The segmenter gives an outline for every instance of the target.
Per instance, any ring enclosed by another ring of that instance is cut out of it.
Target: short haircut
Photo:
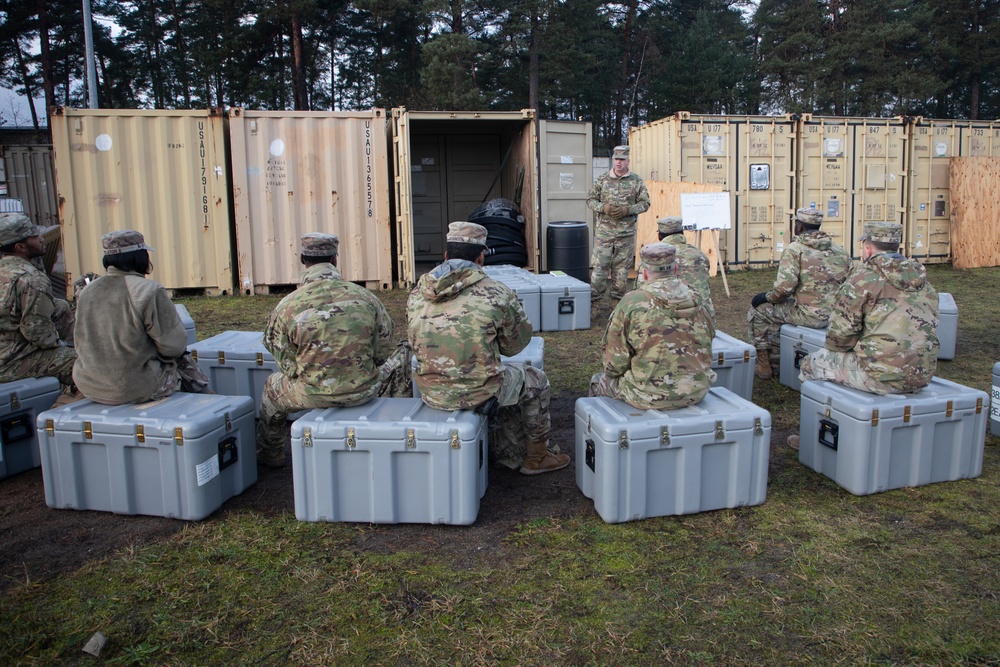
[[[658,240],[662,241],[667,237],[673,235],[672,233],[666,233],[657,231],[658,236]]]
[[[800,219],[796,221],[803,227],[804,231],[813,232],[821,230],[821,225],[814,225],[803,222]]]
[[[23,239],[4,246],[0,246],[0,253],[7,255],[16,253],[15,247],[18,243],[22,243]]]
[[[336,255],[325,256],[305,255],[300,255],[301,263],[306,266],[311,266],[323,263],[332,263]]]
[[[142,275],[146,275],[152,271],[148,251],[144,249],[140,249],[122,253],[103,256],[103,264],[104,268],[114,267],[122,271],[138,273]]]
[[[447,253],[449,259],[457,259],[475,262],[481,253],[486,250],[486,246],[483,245],[457,242],[448,242],[446,247]]]
[[[882,252],[897,252],[899,248],[899,243],[893,242],[879,242],[871,240],[865,241],[870,244],[875,251]]]

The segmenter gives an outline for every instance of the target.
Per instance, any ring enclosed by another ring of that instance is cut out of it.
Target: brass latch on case
[[[744,354],[744,363],[748,363],[750,359],[750,351],[745,349]]]
[[[628,449],[629,447],[627,436],[627,430],[621,430],[619,437],[619,447],[621,450]]]
[[[670,444],[670,438],[668,430],[668,426],[661,426],[661,431],[660,442],[661,446],[666,446]]]
[[[725,353],[721,352],[718,355],[718,366],[722,366],[724,362],[724,354]]]
[[[135,432],[136,438],[139,443],[144,443],[145,441],[144,426],[138,423],[135,427]]]
[[[11,409],[16,410],[20,408],[20,402],[18,397],[16,393],[11,393],[10,399]]]
[[[416,445],[415,434],[413,429],[407,429],[406,434],[406,449],[415,449]]]
[[[760,417],[755,417],[754,422],[754,433],[759,436],[763,435],[763,430]]]
[[[192,358],[196,363],[198,360],[198,351],[196,350],[190,350],[190,353]]]
[[[911,408],[908,404],[904,406],[903,421],[904,423],[908,423],[910,421],[911,413]],[[949,404],[948,411],[950,417],[950,401]]]
[[[257,366],[263,366],[264,362],[263,357],[263,353],[261,352],[257,352],[256,355],[256,360]]]
[[[54,419],[46,419],[45,424],[45,430],[48,436],[54,436]]]
[[[218,362],[221,366],[225,364],[225,352],[220,350],[218,353]]]
[[[310,426],[303,429],[303,447],[312,447],[313,443]]]
[[[228,413],[224,414],[225,425],[225,429],[227,432],[231,430],[232,429],[232,425],[230,417]]]
[[[715,438],[718,440],[725,439],[725,434],[724,429],[722,421],[716,421],[715,430]]]
[[[976,409],[976,414],[980,414],[982,412],[983,404],[982,398],[980,397],[981,398],[977,398]]]
[[[876,409],[872,411],[871,425],[874,427],[878,425],[879,421],[879,411]]]
[[[825,418],[830,418],[831,414],[831,408],[828,404],[825,409]]]
[[[93,439],[92,423],[89,421],[83,421],[83,431],[85,439]]]
[[[346,444],[348,449],[352,449],[356,447],[355,429],[353,427],[349,427],[347,433],[347,442]]]
[[[452,449],[461,449],[461,444],[459,438],[459,433],[457,429],[453,429],[451,432],[451,436],[450,440]]]
[[[183,427],[176,427],[174,430],[174,437],[175,443],[179,446],[183,446],[184,442]]]
[[[946,404],[946,417],[951,417],[953,413],[953,401],[949,400]]]

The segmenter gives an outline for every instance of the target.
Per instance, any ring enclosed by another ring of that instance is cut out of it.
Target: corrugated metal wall
[[[51,118],[61,222],[68,284],[75,276],[88,271],[103,272],[100,237],[111,230],[138,229],[156,251],[153,256],[154,272],[149,276],[170,289],[200,289],[210,294],[229,293],[233,288],[229,197],[231,189],[228,174],[223,115],[215,110],[183,111],[159,110],[77,110],[57,108]]]
[[[299,260],[299,239],[309,231],[336,234],[340,240],[338,266],[345,280],[364,283],[371,288],[388,288],[392,285],[391,222],[389,207],[389,175],[385,109],[374,109],[369,112],[274,112],[233,109],[229,111],[233,173],[235,226],[240,289],[243,293],[264,292],[268,286],[297,283],[301,267]]]
[[[58,209],[53,157],[51,145],[5,145],[0,148],[7,187],[7,196],[21,199],[25,213],[39,226],[50,226],[58,223]]]

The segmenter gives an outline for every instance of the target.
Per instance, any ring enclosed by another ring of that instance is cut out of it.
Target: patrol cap
[[[476,223],[464,221],[450,222],[446,241],[450,243],[462,243],[485,246],[488,233],[487,229],[483,226]]]
[[[666,243],[658,242],[643,246],[640,250],[640,258],[644,263],[648,270],[655,272],[665,272],[670,270],[674,263],[676,252],[676,248],[672,245]]]
[[[863,227],[862,234],[860,238],[861,241],[871,241],[879,243],[892,243],[899,244],[902,239],[902,224],[888,221],[876,221],[874,222],[866,222]]]
[[[666,216],[657,220],[658,233],[671,234],[678,233],[683,231],[683,218],[680,216]]]
[[[613,159],[629,159],[630,155],[630,147],[627,145],[620,145],[613,148]]]
[[[20,212],[5,212],[0,214],[0,246],[5,246],[13,244],[28,238],[40,235],[44,230],[43,228],[35,225],[28,216]]]
[[[145,244],[143,235],[139,232],[134,230],[118,230],[102,235],[102,246],[105,256],[119,254],[139,250],[155,251],[155,249]]]
[[[304,234],[301,238],[301,255],[306,256],[330,257],[338,255],[339,243],[339,238],[335,235],[315,232]]]
[[[818,209],[809,207],[807,208],[801,208],[796,211],[795,219],[807,225],[820,226],[823,221],[823,214]]]

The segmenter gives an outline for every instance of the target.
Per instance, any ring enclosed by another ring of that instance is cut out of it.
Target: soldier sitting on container
[[[683,231],[683,219],[679,216],[670,216],[657,219],[658,237],[661,242],[671,245],[676,249],[675,265],[677,277],[684,281],[690,288],[698,292],[702,303],[711,316],[714,324],[715,318],[715,313],[711,298],[709,279],[710,262],[706,254],[697,247],[688,243]],[[643,284],[646,280],[642,271],[644,265],[640,262],[637,284]]]
[[[939,318],[937,293],[926,279],[926,270],[919,262],[905,257],[898,252],[903,226],[894,222],[869,222],[864,225],[862,238],[863,264],[838,291],[826,338],[825,348],[807,356],[801,361],[800,380],[825,380],[879,395],[912,393],[928,385],[936,372],[939,344],[937,329]]]
[[[677,276],[676,248],[666,243],[652,243],[640,249],[645,281],[624,297],[612,313],[602,342],[604,349],[604,372],[593,376],[590,386],[590,396],[606,396],[622,400],[639,409],[674,409],[688,406],[703,400],[717,377],[711,366],[711,354],[714,325],[698,293]]]
[[[796,238],[782,253],[776,279],[771,291],[754,296],[747,316],[750,340],[757,350],[755,374],[760,379],[770,379],[779,363],[780,329],[784,323],[818,329],[826,327],[836,291],[850,273],[852,265],[851,257],[844,249],[832,241],[830,236],[819,229],[823,219],[822,213],[813,208],[801,208],[796,211],[794,231]]]
[[[489,415],[499,413],[491,428],[490,449],[494,461],[528,476],[561,469],[568,465],[569,457],[549,450],[550,412],[550,383],[542,370],[516,363],[501,363],[500,355],[515,356],[530,343],[532,327],[512,290],[486,275],[482,268],[486,249],[487,229],[472,222],[453,222],[449,225],[445,261],[421,278],[410,295],[407,307],[409,338],[418,362],[414,379],[426,404],[433,408],[445,410],[470,409]]]
[[[33,224],[26,214],[16,212],[0,213],[0,354],[0,382],[9,382],[27,378],[51,376],[59,379],[65,391],[72,391],[72,371],[76,353],[72,346],[74,339],[74,317],[66,300],[54,298],[48,276],[34,265],[32,260],[43,256],[46,249],[41,228]]]
[[[360,405],[380,396],[412,396],[409,343],[405,340],[393,350],[393,322],[381,301],[367,289],[343,279],[337,267],[339,240],[336,235],[310,232],[301,238],[300,262],[305,267],[300,276],[300,287],[282,299],[270,315],[263,337],[264,346],[273,355],[280,371],[269,376],[263,391],[256,436],[258,462],[269,467],[285,467],[285,446],[291,441],[287,415],[301,410]]]
[[[78,295],[77,306],[76,346],[78,355],[73,371],[73,378],[82,394],[95,402],[111,405],[145,402],[164,398],[176,392],[209,393],[209,381],[186,350],[187,334],[173,303],[162,285],[145,277],[154,269],[148,253],[153,249],[145,244],[143,235],[136,230],[119,230],[102,236],[103,263],[107,273],[88,284]]]

